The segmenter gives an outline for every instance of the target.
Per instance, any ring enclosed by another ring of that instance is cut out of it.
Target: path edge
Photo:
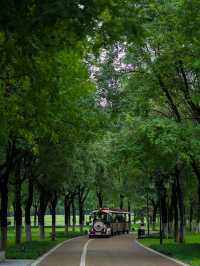
[[[83,236],[78,236],[80,237],[76,237],[69,239],[68,239],[58,244],[45,253],[39,257],[32,263],[31,262],[30,266],[36,266],[48,256],[60,247],[67,243],[68,242],[72,242],[70,241],[77,239],[85,237]]]
[[[140,246],[148,250],[153,253],[158,255],[164,258],[174,262],[178,264],[178,265],[185,266],[189,266],[189,264],[185,264],[185,263],[181,261],[168,256],[153,249],[142,244],[136,239],[136,243]]]

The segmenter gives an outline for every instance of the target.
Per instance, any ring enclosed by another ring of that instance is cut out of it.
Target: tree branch
[[[161,88],[162,89],[166,96],[170,106],[178,122],[181,122],[181,116],[177,107],[175,104],[173,99],[168,90],[165,86],[165,85],[160,76],[158,76],[158,80]]]
[[[197,120],[200,121],[200,107],[195,104],[192,99],[190,93],[190,89],[186,74],[183,67],[183,63],[180,59],[179,64],[180,68],[180,72],[182,76],[184,83],[184,87],[182,89],[186,101],[190,107]],[[197,117],[195,116],[198,115]]]

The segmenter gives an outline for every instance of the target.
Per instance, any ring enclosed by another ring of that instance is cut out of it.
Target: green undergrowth
[[[86,228],[83,233],[79,233],[78,227],[75,232],[70,231],[69,233],[65,234],[64,232],[64,228],[58,227],[60,228],[57,228],[56,236],[56,240],[52,241],[51,238],[51,228],[46,226],[45,231],[46,235],[46,239],[44,240],[38,240],[38,228],[33,228],[32,231],[32,241],[30,242],[26,242],[25,239],[25,235],[23,232],[22,239],[22,243],[18,245],[14,244],[14,229],[10,227],[8,234],[9,238],[8,239],[8,246],[6,250],[6,258],[9,259],[35,259],[37,258],[52,248],[56,245],[68,239],[69,239],[80,236],[85,234],[85,232]]]
[[[40,256],[44,253],[48,251],[50,249],[55,245],[59,243],[59,241],[50,241],[46,240],[48,241],[39,241],[23,242],[22,244],[18,245],[14,245],[7,248],[6,253],[6,258],[9,259],[35,259]]]
[[[175,258],[184,262],[192,266],[200,266],[200,234],[196,233],[186,233],[185,243],[179,244],[180,243],[175,243],[173,239],[165,239],[163,245],[159,245],[159,239],[157,236],[141,239],[140,242],[145,245],[166,255]]]

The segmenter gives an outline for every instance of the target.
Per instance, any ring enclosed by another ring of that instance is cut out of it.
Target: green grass
[[[7,248],[6,253],[6,258],[9,259],[35,259],[40,256],[44,253],[48,251],[50,249],[55,245],[59,243],[58,241],[52,242],[54,241],[34,241],[30,242],[25,242],[17,246],[14,245]]]
[[[25,239],[25,233],[23,229],[22,238],[22,243],[19,245],[15,245],[14,241],[15,239],[15,232],[13,227],[9,227],[8,234],[8,246],[6,252],[6,258],[11,259],[35,259],[40,256],[59,243],[65,240],[81,235],[78,228],[76,228],[76,232],[74,232],[70,231],[66,236],[64,232],[64,227],[58,227],[56,231],[56,240],[54,241],[51,240],[51,227],[45,227],[45,229],[46,239],[42,241],[38,240],[39,236],[39,232],[38,228],[32,228],[32,241],[30,242],[26,242]]]
[[[57,244],[63,241],[80,235],[78,226],[76,227],[76,231],[74,234],[71,230],[66,236],[64,233],[64,215],[56,215],[56,221],[57,225],[56,232],[56,240],[54,241],[51,240],[51,219],[52,219],[51,215],[45,215],[45,234],[46,236],[44,241],[39,241],[39,231],[38,227],[33,227],[34,217],[31,217],[32,225],[32,242],[26,242],[25,237],[25,230],[23,226],[22,233],[22,243],[19,245],[15,245],[15,239],[14,220],[13,216],[8,218],[12,225],[8,227],[8,244],[6,252],[6,258],[11,259],[35,259],[40,256],[47,251]],[[85,216],[86,221],[90,220],[89,219],[89,215]],[[78,216],[76,218],[77,223],[79,221]],[[89,230],[86,226],[83,230]],[[72,223],[72,216],[71,221]]]
[[[187,233],[186,236],[185,243],[181,244],[175,243],[173,239],[168,239],[164,240],[164,244],[161,246],[159,243],[159,237],[141,239],[140,242],[145,245],[171,257],[175,258],[184,262],[192,266],[200,266],[200,234],[196,233]]]
[[[64,215],[56,215],[56,222],[58,226],[64,226]],[[51,219],[52,219],[51,215],[45,215],[45,224],[46,226],[50,226],[51,224]],[[12,227],[14,224],[14,218],[12,217],[8,217],[9,222],[10,220]],[[85,215],[86,222],[87,221],[89,221],[89,215]],[[34,223],[34,218],[32,215],[31,218],[32,226]],[[76,220],[78,224],[79,218],[79,216],[76,216]],[[71,224],[72,222],[72,215],[71,217]],[[23,224],[24,222],[24,216],[23,218]]]

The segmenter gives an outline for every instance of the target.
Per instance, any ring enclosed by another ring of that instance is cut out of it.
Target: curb
[[[38,258],[31,264],[29,265],[32,266],[36,266],[43,260],[57,249],[67,243],[72,241],[73,240],[85,237],[83,236],[78,236],[80,237],[75,237],[64,241],[58,244],[52,248],[44,254],[42,255]]]
[[[34,260],[18,259],[5,259],[5,261],[0,262],[0,265],[3,266],[13,265],[14,266],[14,265],[17,266],[23,265],[24,266],[31,266],[31,262],[32,264]]]
[[[0,262],[6,261],[5,260],[5,251],[0,251]]]
[[[142,244],[137,240],[136,239],[136,243],[140,246],[153,253],[158,255],[162,257],[178,264],[178,265],[185,266],[189,266],[189,265],[182,262],[176,259],[170,257],[166,255],[164,255],[164,254],[157,251]]]

